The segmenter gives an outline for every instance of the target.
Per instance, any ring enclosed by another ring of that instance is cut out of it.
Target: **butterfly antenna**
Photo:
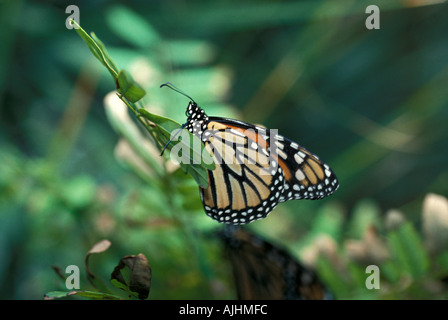
[[[196,103],[193,98],[192,98],[184,92],[178,88],[170,82],[163,83],[165,84],[160,85],[160,88],[165,87],[167,87],[173,90],[174,91],[179,93],[188,98],[194,103]],[[179,128],[173,136],[167,143],[164,147],[161,153],[162,156],[164,152],[170,143],[179,133],[187,124],[188,123],[185,123]]]
[[[170,82],[166,82],[160,86],[160,88],[165,87],[167,87],[183,95],[188,98],[193,102],[195,103],[194,99],[193,99],[188,95],[184,92],[175,86],[171,83]]]
[[[163,149],[161,153],[161,157],[162,156],[164,152],[173,139],[183,130],[187,123],[186,123],[182,125],[175,133],[171,139],[170,137],[170,139],[166,144]]]

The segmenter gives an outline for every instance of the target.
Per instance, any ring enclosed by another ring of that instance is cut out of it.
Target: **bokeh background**
[[[411,223],[421,244],[427,243],[422,217],[424,198],[430,193],[448,196],[448,38],[448,5],[442,1],[409,0],[367,1],[352,0],[262,1],[77,1],[81,25],[87,32],[95,32],[119,67],[128,70],[147,91],[143,104],[150,111],[183,123],[188,99],[158,85],[170,81],[194,98],[211,115],[232,117],[276,129],[320,156],[336,173],[342,186],[332,197],[318,201],[292,201],[280,205],[266,219],[252,223],[249,228],[290,250],[293,256],[318,269],[337,298],[446,298],[442,271],[434,272],[432,256],[421,247],[426,256],[420,281],[413,281],[415,274],[395,274],[383,280],[390,285],[374,292],[363,287],[360,273],[366,265],[350,248],[366,250],[364,232],[374,224],[376,238],[391,246],[385,223],[388,214]],[[62,268],[74,264],[82,269],[81,289],[91,289],[83,268],[85,254],[96,242],[107,238],[112,244],[109,250],[90,258],[91,269],[106,282],[121,256],[144,253],[154,271],[150,299],[226,299],[235,297],[231,271],[219,240],[209,235],[222,226],[205,216],[195,182],[162,160],[133,115],[123,120],[127,129],[119,128],[113,95],[115,85],[107,70],[96,60],[76,32],[65,27],[67,1],[0,1],[0,299],[42,299],[47,291],[64,290],[64,283],[51,266]],[[372,3],[380,8],[380,30],[367,30],[365,8]],[[149,158],[145,162],[124,132],[137,129]],[[426,291],[408,291],[429,277],[434,285]],[[321,252],[331,258],[315,264]],[[401,270],[399,258],[394,270]]]

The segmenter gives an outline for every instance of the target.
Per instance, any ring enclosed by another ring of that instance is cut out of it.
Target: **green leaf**
[[[80,25],[76,23],[73,19],[72,22],[75,26],[75,30],[81,37],[87,45],[96,58],[104,65],[115,79],[117,78],[118,74],[118,68],[107,53],[104,44],[92,33],[93,38],[86,33],[84,29],[82,29]]]
[[[72,20],[72,22],[75,26],[76,31],[84,41],[87,45],[96,58],[102,62],[102,57],[101,50],[95,42],[79,24],[77,24],[75,20]]]
[[[129,72],[125,70],[121,70],[118,75],[117,80],[117,89],[119,93],[127,99],[132,102],[136,102],[144,97],[146,93],[144,89],[136,82],[133,79]]]
[[[120,94],[131,102],[133,103],[139,100],[145,96],[146,92],[138,83],[134,81],[131,75],[125,70],[118,71],[119,69],[108,53],[106,48],[102,41],[92,32],[90,37],[73,19],[76,32],[78,33],[98,60],[106,67],[116,81],[117,89]]]
[[[50,300],[54,299],[63,298],[67,297],[70,292],[60,291],[50,291],[52,292],[48,292],[44,295],[44,299],[46,300]]]
[[[177,150],[182,151],[182,157],[175,153],[171,153],[171,156],[179,162],[181,167],[186,173],[191,175],[201,187],[206,188],[208,185],[208,177],[207,170],[213,170],[215,166],[212,158],[199,138],[192,134],[187,130],[179,131],[181,125],[170,119],[149,113],[146,109],[139,109],[140,116],[154,123],[155,125],[155,131],[160,144],[165,145],[171,139],[172,135],[178,132],[177,137],[182,137],[185,139],[179,139],[180,141],[176,143],[176,139],[172,140],[167,147],[168,150],[172,150],[175,145]]]
[[[198,184],[199,186],[203,188],[207,188],[208,186],[208,176],[207,172],[204,168],[199,165],[193,164],[190,165],[186,164],[181,164],[181,168],[183,169],[185,173],[191,175]]]
[[[438,267],[440,273],[444,275],[445,277],[448,276],[448,251],[445,251],[437,256],[435,260]]]
[[[396,283],[400,280],[401,276],[402,270],[399,264],[395,263],[394,262],[394,261],[389,260],[382,264],[380,268],[382,277],[390,282],[395,284]]]
[[[181,128],[181,125],[175,121],[165,117],[153,114],[149,112],[143,108],[138,109],[139,116],[152,122],[156,125],[155,128],[158,134],[158,139],[161,145],[165,145],[170,139],[172,133]],[[171,150],[174,145],[177,145],[173,139],[167,147],[168,150]]]
[[[78,297],[79,296],[91,299],[103,300],[107,300],[111,299],[114,300],[118,300],[122,299],[120,297],[115,295],[102,292],[86,291],[79,291],[75,293]]]
[[[424,275],[429,265],[429,260],[421,239],[419,235],[411,223],[409,222],[403,224],[400,228],[395,231],[390,232],[388,235],[388,240],[393,256],[400,265],[403,271],[407,272],[415,278],[418,278]]]
[[[123,283],[116,279],[111,279],[110,281],[113,286],[124,291],[128,292],[129,290],[128,286],[124,283]]]
[[[319,257],[316,263],[316,270],[318,271],[318,275],[322,278],[323,282],[329,287],[330,291],[335,297],[337,299],[343,299],[349,296],[350,288],[348,282],[344,280],[341,276],[340,270],[336,270],[332,264],[327,258],[323,256],[319,256]]]
[[[122,299],[118,296],[106,293],[101,292],[87,291],[72,291],[68,292],[62,291],[52,291],[47,293],[46,293],[44,297],[45,300],[51,300],[71,297],[75,296],[96,300],[120,300]]]
[[[361,288],[365,288],[365,283],[367,275],[366,274],[365,270],[365,266],[362,267],[358,264],[350,261],[347,265],[347,268],[353,281],[353,284],[357,287]]]
[[[177,135],[166,148],[170,150],[176,145],[182,150],[188,149],[188,160],[184,156],[182,159],[187,161],[191,164],[199,164],[206,169],[213,170],[215,167],[214,161],[204,146],[200,139],[185,129],[181,132],[176,132],[181,128],[180,124],[168,118],[153,114],[142,108],[138,110],[141,116],[149,120],[155,124],[158,131],[161,144],[164,145],[172,138],[172,135],[177,134]],[[180,141],[176,144],[176,138],[179,137],[187,137],[187,139],[179,139]]]
[[[118,67],[110,56],[103,42],[98,38],[94,32],[91,32],[91,36],[94,41],[99,48],[102,55],[102,58],[104,58],[104,61],[108,63],[106,64],[111,67],[115,74],[117,73],[119,69]]]
[[[139,100],[145,95],[145,91],[134,81],[129,73],[123,70],[118,73],[117,68],[115,64],[107,53],[104,45],[93,33],[91,38],[75,21],[74,23],[77,27],[76,30],[86,43],[95,56],[105,65],[116,80],[119,93],[128,100],[133,103]],[[208,185],[208,175],[206,170],[214,170],[214,164],[213,160],[205,148],[200,139],[185,130],[184,136],[188,134],[188,141],[181,141],[179,146],[182,151],[182,157],[183,161],[179,161],[181,166],[184,171],[192,176],[200,186],[206,188]],[[156,137],[161,145],[165,145],[171,138],[171,133],[181,127],[177,122],[163,117],[152,114],[142,108],[138,110],[139,116],[148,120],[156,124],[155,132],[157,135]],[[172,140],[167,149],[171,150],[174,146],[179,144]],[[198,148],[193,146],[201,146]]]
[[[365,199],[358,202],[355,207],[352,215],[348,229],[348,236],[352,238],[358,239],[362,239],[368,228],[373,225],[380,231],[382,227],[380,216],[381,216],[380,211],[377,204],[373,200]]]

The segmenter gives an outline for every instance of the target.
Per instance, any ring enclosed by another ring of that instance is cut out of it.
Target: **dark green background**
[[[137,80],[141,67],[132,67],[136,60],[154,69],[142,84],[148,92],[144,102],[152,112],[165,115],[183,124],[187,99],[167,89],[158,89],[161,83],[171,81],[194,98],[209,115],[232,117],[273,128],[317,154],[334,169],[340,181],[340,189],[330,198],[320,201],[291,201],[278,207],[267,219],[253,223],[255,229],[288,246],[299,241],[313,223],[314,213],[324,206],[336,206],[347,217],[360,202],[369,201],[381,214],[392,208],[402,209],[409,220],[419,226],[423,198],[428,192],[448,195],[448,85],[448,8],[446,4],[420,5],[420,1],[267,1],[260,1],[95,1],[78,1],[81,26],[88,32],[95,31],[119,66],[130,71]],[[109,251],[91,259],[92,265],[105,280],[123,255],[143,252],[153,267],[153,287],[149,298],[234,298],[228,269],[222,261],[219,243],[198,238],[185,247],[184,233],[166,217],[158,224],[144,222],[158,214],[155,203],[164,204],[143,179],[116,160],[114,150],[118,137],[108,121],[103,106],[103,97],[115,88],[109,74],[95,59],[76,32],[65,28],[66,6],[75,3],[62,1],[0,1],[0,299],[41,299],[46,292],[58,289],[63,285],[49,266],[83,265],[85,254],[93,244],[104,238],[110,239],[113,245]],[[211,230],[218,225],[201,212],[199,194],[196,190],[188,195],[196,210],[178,214],[193,215],[201,222],[192,232]],[[381,11],[380,30],[367,30],[365,7],[377,4]],[[125,20],[129,12],[142,20]],[[82,287],[89,285],[83,276]]]

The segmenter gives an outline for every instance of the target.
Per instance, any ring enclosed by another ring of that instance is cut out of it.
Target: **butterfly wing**
[[[241,121],[218,117],[208,117],[203,110],[194,102],[190,102],[186,111],[188,117],[185,128],[199,137],[204,143],[208,152],[212,155],[215,165],[215,169],[208,172],[209,186],[201,191],[201,196],[206,214],[220,222],[232,224],[245,224],[265,217],[276,207],[278,203],[292,199],[320,199],[331,194],[337,189],[339,184],[335,175],[328,165],[322,162],[318,157],[296,143],[276,133],[276,131],[263,128]]]
[[[314,272],[300,263],[285,250],[242,228],[236,227],[230,227],[219,233],[219,234],[224,243],[227,256],[230,260],[234,277],[238,298],[245,300],[290,300],[305,299],[309,300],[326,299],[330,299],[332,296]]]
[[[214,219],[223,222],[235,224],[242,224],[263,218],[275,208],[281,196],[283,188],[283,173],[276,160],[269,152],[269,136],[266,131],[259,131],[254,125],[235,120],[214,117],[210,117],[207,123],[207,128],[202,135],[206,148],[212,156],[216,165],[214,171],[208,171],[209,185],[207,189],[201,189],[201,195],[206,213]]]

